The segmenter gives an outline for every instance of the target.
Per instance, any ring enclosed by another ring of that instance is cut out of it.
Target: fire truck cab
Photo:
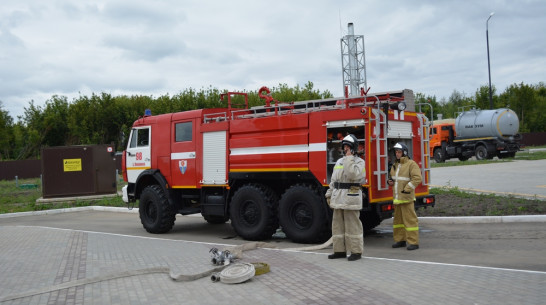
[[[341,139],[349,133],[358,137],[360,156],[366,163],[366,181],[361,185],[365,195],[361,217],[365,231],[374,228],[384,219],[393,217],[392,191],[387,184],[391,160],[395,157],[390,149],[397,141],[408,145],[410,155],[422,169],[423,183],[416,188],[416,207],[434,206],[434,196],[429,194],[430,168],[428,119],[422,114],[403,107],[413,107],[413,93],[408,90],[351,97],[284,103],[274,100],[265,86],[258,93],[266,101],[264,106],[248,107],[247,93],[229,92],[221,97],[227,104],[225,108],[204,109],[142,117],[135,121],[122,162],[124,178],[129,184],[123,189],[123,198],[127,203],[139,201],[139,214],[144,228],[151,233],[166,233],[173,227],[176,213],[184,215],[199,213],[210,223],[223,223],[229,220],[239,236],[249,240],[262,240],[270,238],[280,226],[286,235],[295,242],[312,243],[325,241],[331,234],[331,211],[324,197],[336,160],[342,156]],[[238,105],[233,102],[234,96],[245,101]]]

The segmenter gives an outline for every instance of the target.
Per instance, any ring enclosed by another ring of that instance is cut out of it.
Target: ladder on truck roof
[[[430,164],[430,142],[429,121],[425,114],[420,113],[416,113],[420,123],[420,127],[419,132],[422,134],[420,135],[421,141],[421,173],[423,178],[421,183],[424,185],[430,185],[430,175],[431,171]]]
[[[388,188],[387,179],[388,181],[388,164],[387,131],[387,115],[382,111],[378,108],[373,108],[372,111],[374,118],[369,121],[375,121],[374,132],[376,137],[372,136],[371,140],[376,142],[376,158],[377,170],[374,171],[374,174],[377,178],[377,190],[387,190]]]
[[[232,119],[239,119],[263,117],[278,115],[294,114],[321,111],[345,109],[347,107],[353,107],[364,106],[365,104],[357,99],[352,98],[347,103],[342,99],[331,98],[329,99],[311,100],[305,101],[299,101],[288,103],[277,103],[274,105],[267,106],[267,105],[256,106],[243,110],[236,110],[232,111]]]
[[[269,96],[266,100],[266,105],[248,107],[248,97],[246,93],[230,92],[222,95],[222,101],[227,97],[228,107],[227,111],[223,111],[216,113],[208,113],[204,115],[203,123],[209,123],[230,120],[254,118],[293,114],[322,111],[337,110],[358,107],[362,107],[373,106],[379,108],[380,103],[393,100],[400,101],[405,100],[404,91],[394,91],[377,93],[368,95],[336,98],[331,98],[312,100],[289,102],[281,102],[274,100]],[[242,95],[245,99],[245,103],[236,104],[231,101],[231,95]]]

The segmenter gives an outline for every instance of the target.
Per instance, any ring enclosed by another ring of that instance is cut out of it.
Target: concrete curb
[[[428,187],[444,189],[450,190],[448,189],[454,189],[475,194],[491,194],[499,196],[511,196],[531,200],[546,200],[546,196],[542,195],[535,194],[533,195],[520,193],[510,192],[490,191],[471,188],[467,188],[455,186],[442,185],[432,185],[432,184]]]
[[[476,223],[503,223],[526,222],[546,222],[546,215],[520,215],[516,216],[476,216],[454,217],[419,217],[419,224],[453,224]],[[98,206],[89,206],[87,207],[81,207],[49,210],[26,212],[0,214],[0,219],[7,218],[29,216],[35,216],[53,214],[67,213],[71,212],[92,211],[118,212],[123,213],[138,213],[138,208],[134,208],[130,210],[126,208]],[[387,219],[382,222],[382,224],[392,224],[392,219]],[[195,214],[195,216],[201,217],[201,214]],[[190,217],[194,215],[186,215]]]
[[[420,222],[424,223],[433,224],[450,224],[473,223],[504,223],[527,222],[546,222],[546,215],[522,215],[518,216],[484,216],[462,217],[424,217],[420,218]]]
[[[527,222],[546,222],[546,215],[519,215],[515,216],[471,216],[449,217],[419,217],[418,219],[420,224],[454,224],[477,223],[504,223]],[[392,224],[392,219],[389,219],[382,222],[382,224]]]
[[[126,208],[113,207],[97,206],[89,206],[87,207],[80,207],[59,209],[45,210],[40,211],[24,212],[0,214],[0,219],[5,218],[19,217],[28,216],[34,216],[56,214],[73,212],[90,211],[106,211],[110,212],[133,213],[138,213],[138,208],[132,209],[130,210]]]
[[[98,199],[108,198],[112,198],[117,197],[122,195],[119,191],[118,193],[112,194],[91,195],[87,196],[79,196],[65,197],[45,198],[41,197],[36,200],[36,203],[40,204],[44,204],[58,202],[67,202],[86,201]]]

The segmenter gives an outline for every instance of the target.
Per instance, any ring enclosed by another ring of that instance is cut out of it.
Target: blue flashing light
[[[151,116],[152,114],[151,109],[145,109],[145,114],[143,115],[147,116]]]

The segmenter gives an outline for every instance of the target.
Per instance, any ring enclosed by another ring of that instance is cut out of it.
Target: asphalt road
[[[485,193],[491,193],[503,195],[510,195],[528,198],[536,198],[542,200],[546,200],[546,177],[545,173],[546,165],[546,160],[521,160],[510,162],[501,162],[477,165],[444,167],[434,168],[431,169],[431,186],[436,187],[457,187],[462,190]]]

